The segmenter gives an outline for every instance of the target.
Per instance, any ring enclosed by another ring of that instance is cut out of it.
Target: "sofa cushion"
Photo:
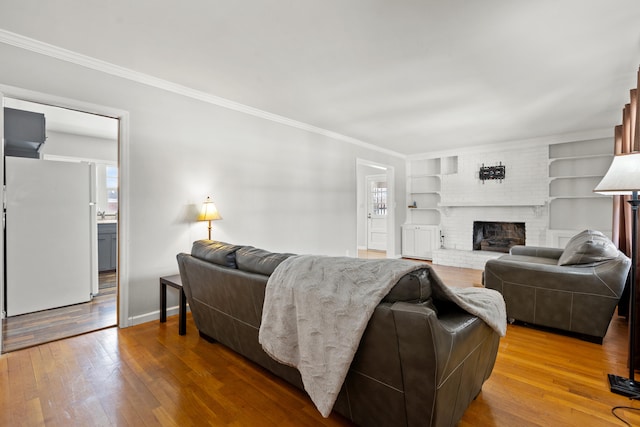
[[[407,274],[402,277],[383,299],[382,301],[391,303],[401,301],[405,302],[420,301],[426,301],[430,299],[432,294],[432,290],[429,278],[429,268],[424,268]]]
[[[294,255],[287,253],[275,253],[249,246],[245,246],[238,250],[236,254],[236,260],[238,269],[249,272],[270,276],[278,265],[286,259]]]
[[[236,259],[236,252],[244,246],[230,244],[225,242],[206,240],[198,240],[193,243],[191,255],[197,258],[219,265],[231,268],[237,268]]]
[[[567,247],[573,244],[577,241],[579,241],[583,240],[585,236],[593,236],[606,237],[606,235],[598,230],[594,230],[586,229],[572,237],[568,242],[566,246]]]
[[[563,252],[558,261],[558,265],[562,266],[571,265],[580,265],[591,264],[614,259],[618,256],[618,250],[614,244],[603,233],[593,230],[585,230],[572,238],[567,244]]]

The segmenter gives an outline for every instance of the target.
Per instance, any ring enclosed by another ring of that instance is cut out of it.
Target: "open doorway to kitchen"
[[[12,98],[3,98],[4,138],[5,205],[3,298],[2,353],[117,325],[117,298],[118,294],[117,245],[119,210],[118,147],[119,119]]]

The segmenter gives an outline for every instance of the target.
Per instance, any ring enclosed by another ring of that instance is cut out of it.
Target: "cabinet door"
[[[107,271],[112,269],[111,265],[112,241],[112,235],[109,233],[99,233],[98,236],[98,267],[99,271]]]
[[[434,247],[434,242],[435,230],[431,227],[417,227],[415,231],[415,249],[416,255],[422,258],[432,258],[432,254]]]
[[[115,270],[117,266],[117,233],[112,233],[110,237],[111,238],[110,257],[110,270]]]
[[[415,245],[415,227],[403,226],[402,231],[402,254],[406,256],[416,256]]]
[[[424,259],[432,259],[434,249],[436,249],[438,231],[438,227],[427,225],[409,225],[402,227],[402,253],[404,256],[413,257]]]

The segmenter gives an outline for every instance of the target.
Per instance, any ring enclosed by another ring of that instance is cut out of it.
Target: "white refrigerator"
[[[6,157],[6,201],[5,235],[6,247],[6,301],[7,315],[11,316],[90,301],[93,293],[97,293],[98,284],[97,261],[97,230],[95,206],[95,178],[94,165],[87,163],[77,163],[14,157]]]

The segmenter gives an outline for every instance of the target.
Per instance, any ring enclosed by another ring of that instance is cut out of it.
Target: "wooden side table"
[[[186,296],[184,292],[180,275],[175,275],[160,277],[159,284],[160,282],[160,322],[166,322],[167,304],[167,286],[173,287],[179,291],[179,335],[186,335]]]

